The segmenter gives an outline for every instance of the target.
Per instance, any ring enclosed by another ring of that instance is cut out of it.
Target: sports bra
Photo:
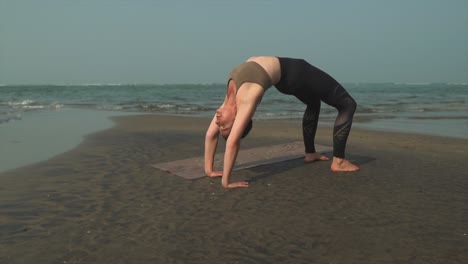
[[[230,72],[228,82],[232,79],[236,84],[238,89],[243,83],[248,82],[256,83],[263,87],[265,91],[272,86],[272,82],[270,77],[263,67],[257,63],[253,61],[249,61],[241,64],[235,68]]]

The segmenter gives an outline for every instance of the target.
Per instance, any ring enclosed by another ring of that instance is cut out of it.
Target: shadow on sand
[[[289,170],[303,166],[309,166],[312,164],[305,164],[302,157],[296,159],[264,165],[255,167],[250,169],[250,170],[259,174],[250,178],[247,182],[256,182],[266,178],[272,177],[278,174],[280,174]],[[372,157],[357,155],[349,154],[347,158],[353,163],[357,165],[361,166],[376,160],[376,158]],[[333,156],[332,152],[324,152],[323,154],[331,159]]]

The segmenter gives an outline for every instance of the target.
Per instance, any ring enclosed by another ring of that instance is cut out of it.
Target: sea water
[[[84,135],[112,126],[109,116],[136,113],[149,113],[171,115],[202,117],[211,117],[224,99],[226,90],[225,84],[144,85],[110,84],[81,85],[0,85],[0,172],[5,170],[46,159],[72,148],[80,142]],[[468,138],[468,84],[429,83],[425,84],[380,83],[376,84],[344,83],[345,87],[358,104],[353,126],[375,129],[464,138]],[[292,96],[282,94],[272,87],[266,93],[256,111],[254,119],[301,119],[306,106]],[[336,113],[335,109],[323,103],[320,118],[321,123],[333,124]]]

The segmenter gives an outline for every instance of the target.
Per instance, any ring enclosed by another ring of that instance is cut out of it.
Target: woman
[[[241,138],[247,135],[253,125],[251,119],[264,94],[269,87],[274,86],[281,92],[285,94],[293,95],[307,105],[303,119],[303,133],[305,149],[305,162],[321,161],[330,160],[315,150],[314,140],[317,127],[321,101],[336,108],[338,112],[333,131],[333,160],[331,166],[331,171],[338,172],[358,171],[359,167],[345,159],[345,149],[347,140],[351,127],[353,117],[357,104],[341,85],[329,75],[301,59],[265,56],[250,57],[248,60],[231,71],[228,81],[227,94],[223,103],[216,113],[206,133],[205,142],[205,172],[207,176],[214,177],[222,176],[222,186],[226,188],[248,187],[248,182],[240,182],[228,183],[238,153]],[[213,171],[213,161],[219,134],[226,139],[226,146],[223,171]]]

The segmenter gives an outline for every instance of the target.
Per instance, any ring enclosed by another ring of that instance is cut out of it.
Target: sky
[[[230,70],[252,56],[266,55],[302,58],[325,71],[341,82],[386,82],[419,83],[439,82],[468,83],[468,1],[462,0],[235,0],[0,0],[0,84],[90,84],[101,83],[150,84],[210,83],[224,83]]]

